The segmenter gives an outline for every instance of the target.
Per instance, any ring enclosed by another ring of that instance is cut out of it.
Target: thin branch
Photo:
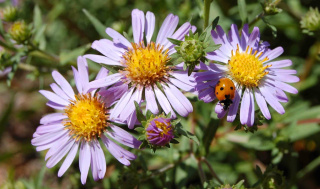
[[[204,172],[202,168],[201,161],[202,160],[198,160],[197,166],[198,164],[198,170],[200,178],[202,185],[203,185],[206,180],[207,180]]]
[[[201,157],[201,161],[203,161],[208,167],[213,177],[222,185],[224,184],[220,178],[218,176],[213,169],[213,168],[206,158],[205,157]]]

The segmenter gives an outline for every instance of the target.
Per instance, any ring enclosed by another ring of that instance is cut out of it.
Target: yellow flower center
[[[165,122],[156,121],[155,119],[154,123],[155,122],[157,128],[160,128],[158,129],[162,131],[159,133],[161,138],[162,137],[165,135],[168,135],[169,132],[172,131],[172,127],[168,127],[170,126],[170,122],[164,121]],[[149,133],[156,133],[152,130],[151,130],[149,131],[147,132]],[[155,136],[152,137],[155,138]]]
[[[86,141],[90,141],[90,140],[101,136],[101,135],[106,129],[108,125],[107,121],[108,117],[107,113],[107,109],[104,104],[99,97],[95,96],[91,96],[88,92],[88,94],[82,95],[80,94],[76,96],[76,100],[72,100],[69,106],[65,110],[66,115],[67,113],[68,118],[64,124],[67,130],[68,128],[70,132],[69,134],[73,136],[77,140],[81,139],[85,139]]]
[[[168,75],[169,67],[167,64],[170,58],[168,56],[168,50],[162,52],[164,47],[156,43],[152,42],[145,47],[142,41],[140,44],[132,44],[133,48],[129,49],[123,56],[124,60],[123,64],[127,67],[124,70],[128,79],[133,82],[144,86],[153,84],[164,79]]]
[[[156,127],[157,127],[163,131],[160,133],[161,137],[164,135],[168,135],[168,132],[172,130],[171,126],[170,128],[169,125],[171,123],[167,122],[163,122],[155,121]]]
[[[235,54],[232,49],[232,54],[231,58],[228,63],[229,65],[229,73],[233,80],[234,80],[239,84],[243,86],[250,87],[256,87],[259,85],[260,81],[263,77],[269,73],[264,70],[268,68],[272,66],[271,65],[265,66],[263,66],[263,62],[267,61],[268,59],[266,56],[263,60],[259,60],[259,58],[262,54],[262,52],[261,52],[257,55],[258,50],[257,52],[256,50],[252,55],[252,48],[251,48],[249,53],[249,46],[247,47],[245,52],[239,52],[239,47],[238,45]]]

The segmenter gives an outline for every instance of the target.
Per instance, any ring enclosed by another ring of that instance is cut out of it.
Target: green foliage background
[[[224,119],[218,120],[214,111],[214,103],[205,104],[192,95],[188,96],[193,103],[194,111],[188,118],[182,119],[181,123],[185,129],[195,134],[200,142],[199,146],[185,137],[180,138],[179,144],[171,145],[171,148],[158,150],[154,154],[150,149],[133,151],[139,156],[130,167],[124,167],[106,151],[107,173],[104,179],[95,183],[89,173],[87,185],[81,186],[78,162],[74,162],[62,178],[56,177],[59,166],[49,169],[45,167],[44,152],[36,152],[30,141],[42,115],[52,112],[51,108],[45,106],[46,100],[38,93],[38,89],[47,89],[52,81],[51,71],[55,69],[62,73],[68,80],[72,80],[71,65],[76,65],[76,57],[85,53],[97,53],[89,47],[93,41],[109,37],[103,32],[107,26],[113,28],[121,33],[125,32],[132,37],[131,20],[131,10],[136,8],[156,14],[156,32],[166,15],[172,13],[179,16],[181,24],[188,21],[197,26],[199,32],[203,31],[203,8],[204,4],[202,0],[116,0],[76,0],[21,0],[19,3],[20,17],[32,26],[33,41],[39,48],[51,56],[40,56],[38,51],[28,52],[28,56],[19,58],[14,65],[16,71],[7,78],[2,77],[0,84],[0,187],[5,188],[119,188],[199,188],[204,187],[211,188],[220,186],[217,176],[225,184],[233,185],[243,180],[235,188],[319,188],[320,158],[320,99],[320,64],[319,59],[320,45],[319,36],[310,36],[303,33],[299,23],[303,15],[312,7],[319,7],[319,0],[283,0],[277,6],[282,12],[256,19],[263,11],[263,1],[249,0],[228,1],[214,0],[210,6],[209,23],[219,15],[219,24],[227,31],[233,22],[240,27],[245,22],[251,23],[251,28],[256,25],[260,28],[262,40],[270,42],[272,48],[282,46],[285,51],[281,58],[287,58],[293,61],[292,67],[298,71],[300,82],[294,85],[300,92],[296,95],[289,95],[289,102],[284,104],[286,112],[283,116],[270,109],[273,119],[262,121],[263,125],[258,127],[258,131],[251,133],[244,128],[234,131],[238,123],[227,123]],[[94,76],[100,68],[98,64],[90,63],[90,68]],[[205,181],[199,177],[199,169],[203,169]],[[10,1],[1,4],[1,8],[10,5]],[[4,28],[10,27],[8,23],[4,23]]]

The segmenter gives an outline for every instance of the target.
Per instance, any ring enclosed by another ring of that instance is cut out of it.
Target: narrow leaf
[[[135,101],[134,101],[136,112],[137,117],[140,122],[142,121],[146,121],[146,119],[144,115],[142,114],[139,104]]]
[[[89,43],[88,45],[83,46],[75,49],[71,51],[63,52],[61,52],[59,56],[60,59],[60,63],[63,65],[70,61],[75,60],[76,60],[77,57],[85,53],[90,47]]]
[[[83,9],[83,11],[93,25],[98,33],[99,33],[99,35],[105,38],[112,39],[105,33],[106,27],[107,26],[105,26],[95,17],[91,14],[85,9]]]
[[[33,20],[35,29],[38,30],[42,27],[42,18],[41,11],[38,5],[36,5],[34,9],[34,15]]]
[[[219,45],[212,45],[206,48],[205,51],[208,52],[212,52],[220,48],[221,46],[221,44],[217,44]]]
[[[192,140],[198,145],[200,144],[200,143],[197,137],[188,131],[187,131],[183,128],[181,124],[177,124],[179,125],[176,125],[176,129],[178,133]]]
[[[212,22],[212,28],[210,29],[214,30],[217,25],[219,21],[219,16],[217,16]]]
[[[171,38],[167,38],[172,44],[176,45],[180,45],[182,41],[175,39]]]
[[[242,24],[244,24],[248,22],[247,19],[247,11],[246,4],[245,0],[238,0],[238,4],[239,14],[242,21]]]
[[[206,128],[204,132],[204,135],[202,141],[202,145],[204,152],[203,150],[205,157],[208,154],[209,150],[211,144],[213,139],[214,139],[216,133],[220,122],[220,120],[218,119],[211,118],[209,123]]]

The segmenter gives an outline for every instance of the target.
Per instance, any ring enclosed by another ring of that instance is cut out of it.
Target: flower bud
[[[13,40],[20,44],[26,41],[31,37],[31,33],[30,30],[27,25],[26,25],[24,21],[15,21],[9,30],[9,33]]]
[[[300,22],[301,26],[304,30],[304,33],[307,33],[311,35],[315,32],[320,32],[320,14],[318,8],[314,8],[310,7],[310,9],[302,18]]]
[[[179,49],[178,47],[179,52],[177,53],[181,54],[182,58],[187,62],[193,62],[198,61],[206,54],[204,51],[203,42],[194,39],[190,39],[192,40],[183,41],[180,47]]]
[[[12,22],[16,20],[18,16],[18,12],[17,8],[16,8],[12,6],[7,6],[7,7],[3,9],[2,13],[3,17],[3,20],[8,22]]]
[[[274,15],[279,13],[282,12],[282,9],[276,7],[276,5],[281,1],[279,0],[267,0],[263,5],[264,13],[267,15]]]
[[[164,146],[168,144],[174,137],[173,127],[172,127],[170,118],[166,118],[161,116],[158,116],[149,120],[146,126],[146,138],[148,142],[149,143],[156,146]]]

